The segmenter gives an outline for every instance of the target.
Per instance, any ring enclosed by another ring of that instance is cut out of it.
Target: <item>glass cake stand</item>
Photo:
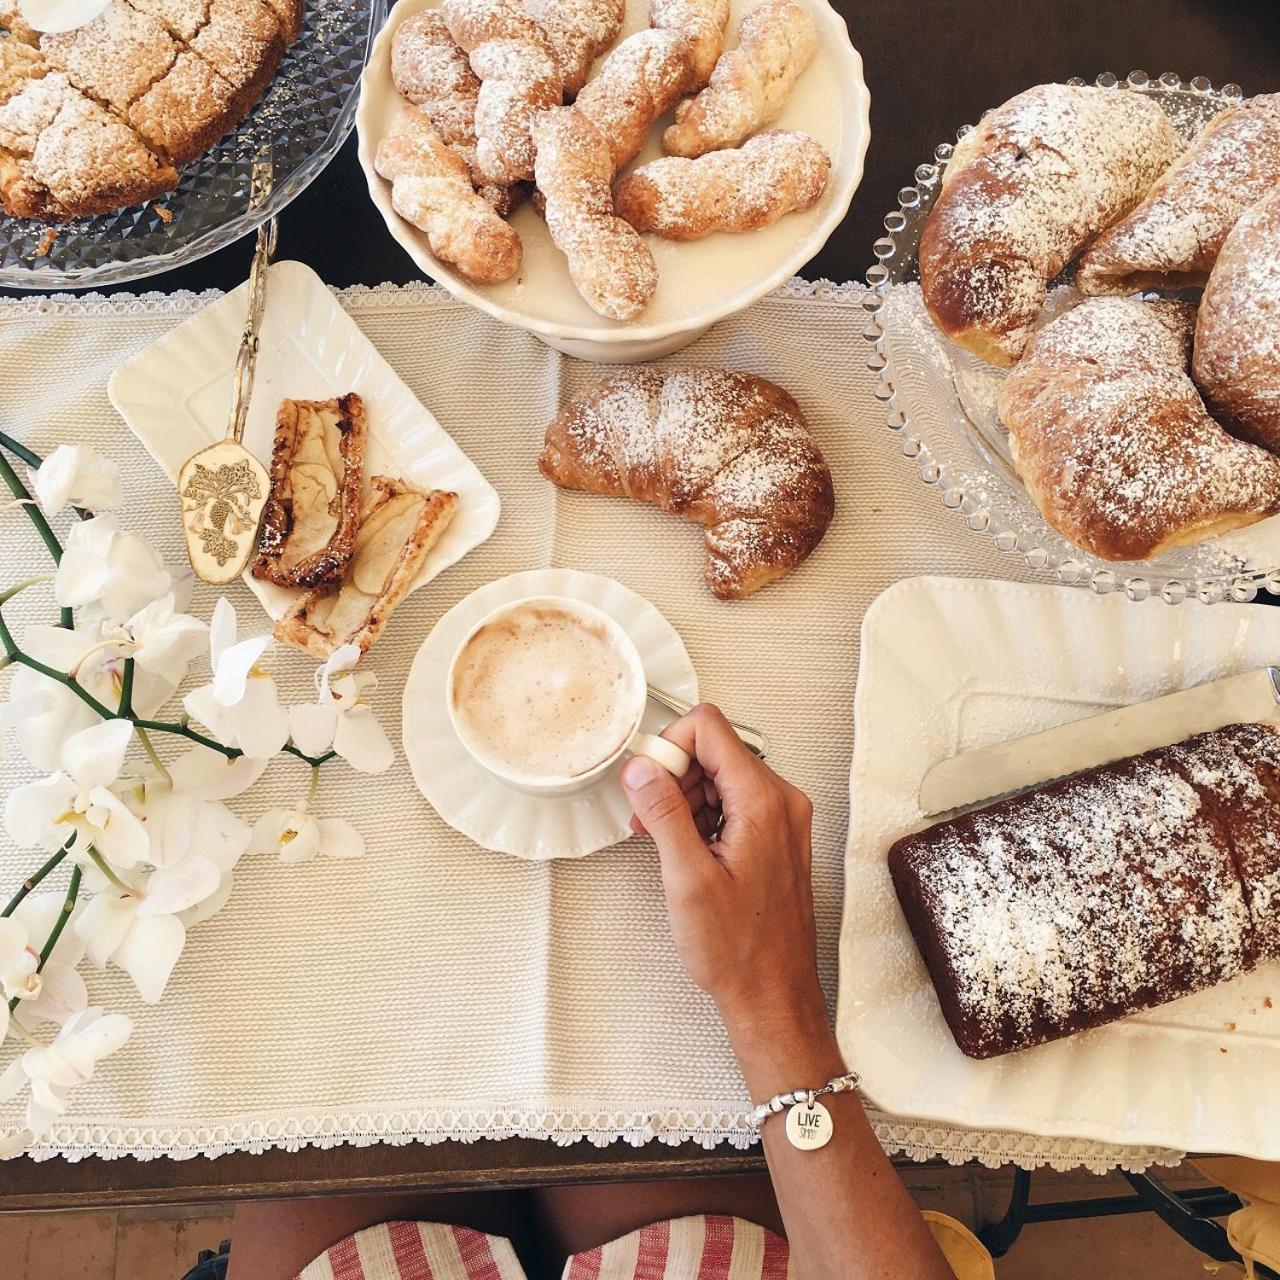
[[[1048,526],[1016,476],[1007,435],[995,412],[995,397],[1005,372],[978,360],[943,337],[928,318],[919,290],[918,250],[923,225],[939,191],[941,174],[954,146],[945,142],[914,173],[914,183],[898,191],[899,207],[883,219],[887,234],[872,246],[878,263],[868,271],[865,307],[871,316],[863,334],[873,349],[867,364],[878,375],[875,395],[885,405],[885,424],[897,438],[903,455],[918,467],[920,479],[974,531],[992,539],[999,550],[1023,557],[1028,566],[1067,584],[1087,585],[1097,593],[1121,591],[1133,601],[1156,597],[1175,604],[1186,599],[1249,601],[1263,588],[1280,593],[1280,517],[1273,517],[1242,531],[1142,561],[1108,563],[1073,545]],[[1154,79],[1136,70],[1123,80],[1107,72],[1096,79],[1100,87],[1150,96],[1167,112],[1178,131],[1189,139],[1218,111],[1241,100],[1243,91],[1232,83],[1216,89],[1202,76],[1186,82],[1173,72]],[[1079,297],[1072,285],[1072,267],[1052,287],[1047,308],[1060,310]]]
[[[386,0],[307,0],[304,30],[287,52],[268,90],[242,125],[183,169],[178,190],[155,202],[55,225],[0,215],[0,287],[41,290],[121,284],[188,264],[254,231],[261,222],[285,208],[324,169],[352,130],[361,74],[371,41],[386,17]],[[271,196],[251,214],[247,210],[252,162],[262,149],[270,150],[276,175]]]

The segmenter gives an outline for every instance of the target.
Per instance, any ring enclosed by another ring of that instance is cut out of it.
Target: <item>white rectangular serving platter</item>
[[[1280,609],[1265,606],[1138,603],[1064,587],[922,576],[899,583],[881,595],[865,614],[857,691],[837,1026],[841,1048],[875,1105],[897,1115],[972,1127],[1280,1160],[1280,963],[1154,1010],[1048,1045],[982,1062],[966,1058],[954,1043],[893,891],[885,856],[895,839],[928,825],[916,799],[924,773],[942,758],[1280,659]]]
[[[368,340],[314,271],[298,261],[281,261],[270,268],[260,348],[244,443],[269,469],[277,409],[282,399],[325,399],[355,391],[363,398],[369,420],[364,475],[389,474],[421,487],[456,491],[460,498],[459,511],[425,561],[413,589],[425,584],[488,538],[496,526],[501,505],[497,492]],[[245,322],[247,284],[211,304],[116,369],[108,383],[108,395],[120,415],[173,482],[186,458],[224,436],[228,420],[234,364]],[[273,618],[281,617],[299,593],[258,580],[246,571],[244,580]]]

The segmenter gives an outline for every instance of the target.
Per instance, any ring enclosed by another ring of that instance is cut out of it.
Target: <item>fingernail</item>
[[[642,755],[635,755],[624,766],[621,777],[624,788],[630,791],[638,790],[659,777],[661,768],[654,760]]]

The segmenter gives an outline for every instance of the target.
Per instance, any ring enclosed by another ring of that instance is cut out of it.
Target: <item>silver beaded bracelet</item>
[[[786,1121],[787,1136],[793,1145],[802,1149],[815,1150],[827,1145],[833,1133],[833,1124],[829,1111],[817,1100],[825,1095],[840,1093],[856,1089],[861,1080],[856,1072],[849,1072],[833,1079],[821,1088],[796,1090],[776,1095],[768,1101],[755,1106],[748,1119],[753,1128],[760,1129],[769,1117],[789,1108]]]

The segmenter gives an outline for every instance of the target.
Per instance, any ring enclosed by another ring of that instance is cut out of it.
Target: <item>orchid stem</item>
[[[304,807],[309,807],[314,800],[318,790],[319,782],[319,766],[313,765],[311,771],[311,777],[310,784],[304,804]]]
[[[0,913],[0,918],[9,917],[18,906],[67,856],[76,838],[74,832],[62,847],[41,867],[23,882],[17,892]]]
[[[37,968],[37,972],[42,970],[67,924],[74,909],[82,878],[82,868],[77,864],[73,868],[67,892],[58,918],[41,950]]]
[[[88,850],[89,858],[110,883],[126,895],[132,898],[138,898],[140,895],[138,891],[121,880],[114,872],[97,849],[91,846]]]
[[[36,968],[36,973],[42,972],[44,967],[66,926],[74,909],[82,878],[82,868],[77,865],[73,869],[68,888],[57,920],[51,930],[41,950]],[[8,1006],[11,1013],[17,1005],[19,998],[15,996],[10,1000]],[[96,851],[90,848],[90,855],[96,857]]]
[[[53,580],[54,574],[44,574],[30,577],[4,590],[0,595],[0,605],[4,604],[22,592],[32,586],[48,582]]]
[[[62,546],[44,514],[34,502],[31,494],[19,477],[2,450],[0,450],[0,476],[14,497],[25,501],[23,507],[43,540],[55,564],[60,563],[63,553]],[[60,625],[68,630],[75,624],[72,609],[63,607],[60,612]],[[0,433],[0,443],[9,447],[13,443],[10,438]]]
[[[135,732],[144,751],[151,762],[157,769],[168,784],[172,789],[173,779],[171,774],[156,750],[146,730],[135,723]]]
[[[117,715],[121,718],[132,719],[132,701],[135,672],[135,660],[132,656],[125,659],[123,670],[122,684],[119,705]]]

